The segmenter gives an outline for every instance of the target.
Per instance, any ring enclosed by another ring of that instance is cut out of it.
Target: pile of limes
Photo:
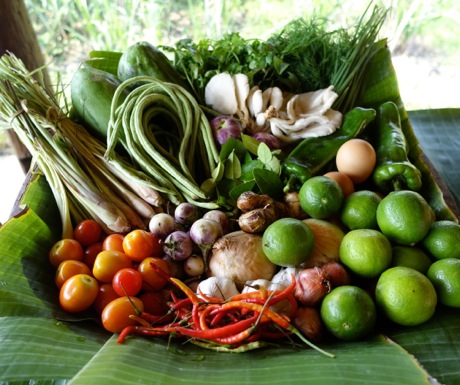
[[[449,220],[437,220],[431,206],[420,193],[409,190],[397,190],[384,195],[370,189],[356,189],[340,171],[310,178],[299,189],[299,205],[309,217],[328,221],[341,227],[345,234],[340,244],[339,260],[353,279],[351,284],[333,288],[322,300],[319,311],[325,326],[332,335],[344,340],[353,340],[361,338],[373,331],[378,316],[384,317],[397,324],[408,326],[418,325],[429,320],[439,305],[460,308],[460,224]],[[304,221],[283,218],[275,222],[264,232],[264,251],[269,259],[281,266],[301,266],[308,258],[308,253],[314,243],[314,237]]]

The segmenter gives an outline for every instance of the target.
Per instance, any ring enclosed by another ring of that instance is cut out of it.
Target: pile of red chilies
[[[291,284],[283,290],[257,290],[235,295],[227,300],[209,297],[202,294],[198,295],[184,283],[178,279],[168,276],[168,280],[185,294],[185,298],[179,298],[171,291],[172,300],[169,304],[170,310],[166,316],[156,316],[143,312],[131,318],[137,321],[138,325],[127,326],[119,335],[118,342],[123,343],[127,336],[132,334],[146,336],[160,336],[171,335],[205,343],[230,349],[236,349],[254,342],[286,338],[286,336],[294,334],[311,347],[332,358],[333,355],[322,350],[309,341],[292,325],[290,321],[297,311],[297,301],[294,296],[296,281],[293,275]],[[271,307],[282,301],[288,301],[290,305],[290,315],[276,313]],[[160,268],[156,269],[161,274],[165,274]]]

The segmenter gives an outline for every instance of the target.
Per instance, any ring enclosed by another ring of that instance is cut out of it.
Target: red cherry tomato
[[[115,274],[120,270],[124,268],[132,267],[132,261],[123,253],[118,251],[112,250],[104,250],[99,253],[95,260],[92,272],[94,277],[98,280],[105,283],[111,283]]]
[[[162,245],[160,244],[160,240],[147,231],[139,229],[136,229],[127,234],[124,238],[123,243],[123,249],[126,255],[134,261],[140,262],[144,259],[150,257],[158,257],[162,255]]]
[[[93,304],[93,306],[97,313],[100,315],[107,304],[114,300],[114,299],[119,298],[119,296],[115,291],[111,283],[104,283],[99,286],[99,290],[96,298]]]
[[[69,238],[65,238],[58,241],[54,244],[50,251],[49,256],[49,261],[56,269],[62,261],[67,260],[75,260],[82,261],[84,252],[81,244],[77,241]]]
[[[61,262],[56,271],[55,278],[56,287],[61,288],[64,283],[71,277],[78,274],[83,274],[92,275],[91,269],[84,263],[80,261],[74,260],[68,260]]]
[[[150,314],[159,316],[164,315],[168,312],[169,308],[167,304],[167,300],[165,299],[164,295],[159,292],[155,291],[148,291],[150,292],[145,292],[140,295],[139,298],[143,303],[144,307],[144,311]]]
[[[97,242],[88,246],[84,249],[83,262],[92,270],[94,263],[95,260],[97,256],[102,250],[102,242]]]
[[[133,268],[123,268],[117,272],[114,276],[112,281],[112,285],[116,293],[120,296],[135,296],[139,293],[142,288],[143,280],[142,282],[142,277],[139,271]]]
[[[115,233],[114,234],[110,234],[103,240],[102,249],[105,250],[114,250],[122,252],[124,252],[123,248],[123,244],[124,234]]]
[[[74,313],[83,311],[89,308],[95,300],[98,293],[99,287],[96,279],[89,275],[85,274],[77,274],[65,281],[60,290],[59,299],[60,305],[62,309],[68,312]]]
[[[82,221],[78,223],[74,230],[73,234],[74,238],[84,246],[88,246],[95,243],[100,241],[102,234],[102,228],[100,224],[96,221],[91,219],[87,219]]]
[[[150,257],[144,259],[138,266],[138,270],[141,274],[143,280],[145,284],[150,291],[156,291],[161,289],[165,286],[168,281],[153,268],[151,264],[155,264],[157,266],[162,270],[168,274],[170,273],[169,268],[167,262],[159,258]]]
[[[130,315],[137,315],[139,311],[143,311],[144,310],[142,301],[136,297],[130,297],[124,296],[116,299],[107,304],[103,310],[101,316],[101,320],[104,327],[107,331],[114,333],[120,333],[126,326],[135,325],[138,322],[130,318]]]

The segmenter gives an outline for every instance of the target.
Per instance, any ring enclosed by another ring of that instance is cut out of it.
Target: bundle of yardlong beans
[[[122,143],[126,150],[142,170],[168,190],[167,199],[176,204],[186,201],[205,208],[218,208],[212,200],[212,193],[202,186],[204,182],[212,179],[212,174],[219,162],[219,156],[208,119],[191,94],[181,87],[172,83],[167,83],[151,77],[139,76],[124,81],[117,89],[112,102],[111,118],[108,131],[106,158],[111,159],[117,144]],[[135,87],[120,105],[119,98],[124,89]]]

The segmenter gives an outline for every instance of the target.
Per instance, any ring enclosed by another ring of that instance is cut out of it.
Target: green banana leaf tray
[[[377,333],[363,341],[346,343],[328,339],[319,345],[334,354],[336,358],[328,358],[307,347],[286,345],[269,347],[244,353],[220,353],[203,349],[188,343],[162,339],[129,338],[124,344],[118,344],[115,336],[105,332],[91,313],[75,316],[61,312],[57,301],[58,293],[54,283],[54,272],[47,259],[49,249],[59,238],[61,230],[60,217],[51,191],[44,177],[30,172],[23,192],[18,200],[18,211],[0,230],[0,385],[47,384],[94,385],[171,384],[315,384],[366,384],[370,385],[411,384],[460,384],[460,309],[439,308],[431,320],[417,327],[406,328],[393,325],[379,325]],[[392,99],[400,108],[404,130],[410,146],[410,159],[423,171],[423,194],[435,210],[437,217],[458,220],[457,208],[460,201],[459,145],[460,109],[412,111],[408,113],[404,108],[389,50],[384,46],[370,63],[359,105],[373,107]]]

